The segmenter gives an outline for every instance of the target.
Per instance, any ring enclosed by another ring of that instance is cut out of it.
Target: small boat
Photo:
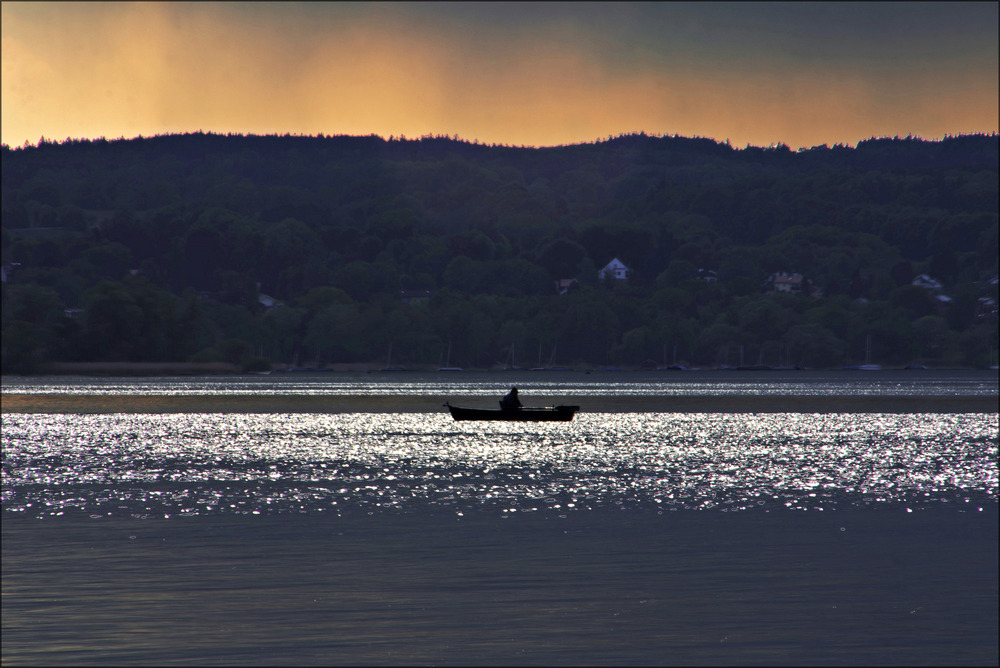
[[[866,359],[864,364],[860,365],[845,366],[844,369],[849,370],[876,371],[880,371],[882,369],[881,365],[871,363],[871,336],[868,334],[866,342]]]
[[[453,406],[449,403],[445,403],[455,420],[488,420],[511,421],[570,421],[578,410],[580,406],[572,406],[562,405],[551,407],[527,407],[514,410],[468,408]]]
[[[447,371],[451,372],[456,371],[463,371],[462,367],[455,366],[451,366],[450,364],[451,342],[449,341],[447,356],[444,365],[439,365],[438,371]]]

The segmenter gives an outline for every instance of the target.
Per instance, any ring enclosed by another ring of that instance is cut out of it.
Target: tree
[[[902,285],[891,291],[888,296],[889,305],[902,309],[907,313],[907,319],[914,319],[933,314],[935,310],[935,304],[926,289],[913,285]]]
[[[261,317],[262,345],[266,357],[274,361],[289,363],[293,362],[296,351],[301,343],[299,330],[304,316],[304,310],[292,308],[286,306],[267,310]]]
[[[405,321],[393,354],[428,363],[451,338],[456,364],[474,362],[469,326],[476,312],[494,326],[524,322],[523,353],[542,343],[544,364],[554,346],[561,360],[606,362],[610,353],[634,360],[641,350],[670,362],[674,346],[691,361],[722,361],[725,345],[744,345],[772,359],[793,331],[817,363],[834,358],[837,346],[820,330],[794,328],[816,324],[834,336],[851,360],[861,357],[870,333],[878,363],[910,362],[913,354],[933,355],[943,363],[989,364],[991,324],[977,317],[978,298],[996,295],[986,282],[997,274],[997,135],[929,141],[887,139],[793,153],[781,146],[740,150],[705,139],[628,135],[592,144],[534,149],[478,145],[440,137],[411,141],[361,137],[229,136],[198,133],[125,141],[78,142],[3,150],[4,360],[18,344],[40,364],[53,359],[164,359],[193,356],[217,359],[224,339],[245,340],[255,353],[293,361],[297,352],[309,358],[382,359],[389,341],[385,328]],[[11,319],[17,289],[29,284],[53,291],[64,306],[110,308],[108,323],[87,316]],[[773,271],[797,271],[826,292],[820,299],[760,299],[761,281]],[[616,256],[636,271],[629,284],[598,290],[597,268]],[[506,356],[514,331],[480,337],[479,362]],[[947,304],[908,283],[922,271],[946,282]],[[402,287],[438,291],[430,304],[403,307],[395,297]],[[576,277],[579,294],[555,297],[553,280]],[[256,299],[260,290],[290,305],[266,311]],[[718,271],[718,284],[693,279],[698,268]],[[803,338],[813,332],[827,353],[810,352]],[[101,280],[121,283],[123,295],[96,289]],[[934,317],[946,317],[950,334],[941,331]],[[327,287],[342,290],[349,298],[325,295]]]
[[[794,364],[809,368],[826,368],[843,365],[844,359],[844,343],[832,332],[818,323],[797,324],[789,328],[783,339],[784,343],[787,347],[788,360]]]
[[[51,288],[31,283],[14,286],[6,291],[4,302],[4,326],[8,320],[29,323],[45,327],[51,326],[62,317],[65,306],[56,291]]]
[[[139,338],[142,328],[143,313],[134,296],[120,283],[109,281],[102,281],[85,295],[83,312],[81,316],[83,323],[82,335],[87,349],[94,359],[104,361],[127,361],[132,359],[141,343]]]
[[[561,296],[555,304],[561,305],[567,303],[559,324],[558,339],[563,342],[564,354],[576,358],[606,362],[621,331],[621,320],[610,304],[613,300],[599,292],[581,292]]]
[[[780,339],[795,319],[794,315],[789,309],[778,304],[772,296],[767,296],[748,302],[739,310],[738,323],[742,334],[748,337],[751,342],[762,343]]]
[[[303,338],[303,348],[308,351],[309,359],[314,359],[318,362],[344,362],[363,361],[367,352],[364,346],[359,345],[365,338],[360,313],[356,305],[352,303],[335,302],[323,307],[308,319]]]
[[[587,256],[587,252],[580,244],[565,238],[558,238],[546,244],[539,250],[536,262],[548,271],[550,278],[555,279],[570,278],[576,275],[578,266]]]
[[[936,315],[930,315],[916,319],[912,325],[914,340],[913,352],[915,357],[930,359],[940,359],[946,350],[952,347],[953,334],[949,328],[946,319]]]
[[[675,259],[670,264],[668,268],[657,276],[656,281],[657,287],[665,288],[670,287],[675,287],[687,281],[694,279],[697,275],[697,268],[690,262],[683,259]]]

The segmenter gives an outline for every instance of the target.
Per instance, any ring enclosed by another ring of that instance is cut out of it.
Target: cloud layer
[[[489,143],[538,146],[583,142],[634,131],[729,139],[735,145],[853,143],[870,136],[912,134],[934,139],[945,134],[998,131],[996,3],[828,4],[627,3],[567,5],[560,3],[221,3],[54,4],[5,2],[2,6],[2,142],[15,146],[38,138],[111,137],[194,131],[261,133],[419,135],[441,134]]]

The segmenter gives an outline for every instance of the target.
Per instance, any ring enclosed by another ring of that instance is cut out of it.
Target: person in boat
[[[502,410],[507,411],[514,411],[522,409],[522,404],[518,396],[518,391],[516,387],[512,387],[509,393],[499,402]]]

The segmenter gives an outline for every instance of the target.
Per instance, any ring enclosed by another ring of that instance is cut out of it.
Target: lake
[[[501,665],[882,664],[997,665],[998,413],[643,413],[586,411],[569,423],[463,423],[441,412],[3,414],[3,661],[10,664]],[[528,405],[531,395],[593,397],[674,395],[997,396],[994,372],[711,372],[292,374],[227,378],[3,378],[3,393],[146,396],[196,394],[498,397],[516,383]]]

